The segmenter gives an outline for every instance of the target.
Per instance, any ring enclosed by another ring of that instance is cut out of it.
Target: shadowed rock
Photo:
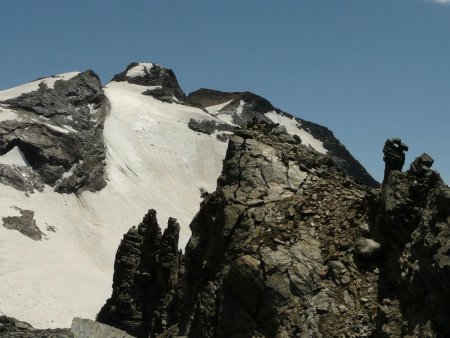
[[[0,181],[22,190],[27,191],[40,187],[44,183],[54,187],[55,191],[63,193],[79,192],[83,190],[96,191],[101,189],[106,185],[104,169],[105,151],[102,135],[104,121],[108,104],[103,92],[98,76],[93,71],[85,71],[68,80],[60,80],[56,81],[53,88],[49,88],[42,82],[38,90],[26,93],[14,98],[0,102],[4,106],[17,112],[20,116],[21,120],[8,120],[0,122],[0,155],[4,155],[14,148],[18,148],[28,166],[27,168],[37,175],[22,176],[18,183],[12,182],[13,170],[19,176],[25,169],[10,166],[9,170],[0,170]]]
[[[162,235],[157,222],[155,210],[150,210],[139,226],[131,228],[124,237],[118,249],[114,268],[113,287],[113,294],[103,307],[97,317],[98,321],[121,329],[137,337],[153,337],[164,330],[178,319],[178,313],[174,310],[178,308],[179,297],[177,293],[182,259],[178,247],[179,226],[175,219],[170,218],[166,229]]]

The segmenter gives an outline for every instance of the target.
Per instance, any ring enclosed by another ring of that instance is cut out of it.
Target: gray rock
[[[115,75],[112,80],[120,82],[126,82],[143,86],[160,86],[160,88],[143,91],[142,95],[149,95],[163,101],[172,103],[175,102],[179,102],[183,103],[187,101],[185,94],[179,85],[176,77],[173,71],[155,64],[149,69],[145,68],[143,76],[129,77],[126,75],[128,71],[134,67],[140,65],[137,63],[130,63],[123,72]]]
[[[361,237],[356,240],[355,245],[355,254],[362,258],[367,259],[373,259],[377,258],[380,253],[380,244],[371,239]]]
[[[96,318],[99,322],[116,327],[138,337],[154,336],[165,331],[170,326],[175,323],[178,316],[176,312],[178,299],[176,291],[179,287],[179,274],[182,263],[182,258],[178,248],[178,239],[180,228],[175,219],[169,218],[168,226],[162,235],[156,217],[156,211],[151,209],[138,227],[132,227],[124,237],[118,249],[115,262],[113,281],[113,292],[111,297],[102,308]]]
[[[34,219],[34,211],[28,210],[24,210],[17,208],[21,215],[22,216],[11,216],[2,218],[3,224],[4,227],[11,230],[16,230],[28,237],[36,241],[41,241],[44,235],[37,225]]]
[[[35,329],[29,324],[7,316],[0,315],[0,337],[9,338],[75,338],[71,331],[68,329]]]
[[[27,169],[20,168],[0,169],[0,182],[10,185],[17,189],[29,192],[34,189],[42,189],[43,183],[53,186],[56,192],[66,193],[77,192],[84,190],[95,191],[102,189],[106,185],[104,169],[105,159],[105,148],[102,137],[103,125],[108,107],[108,103],[101,87],[100,81],[97,75],[91,71],[86,71],[66,81],[60,80],[56,81],[52,89],[42,85],[38,90],[22,94],[18,97],[9,99],[0,103],[10,109],[14,110],[21,116],[21,120],[9,120],[0,122],[0,155],[4,155],[15,147],[19,149],[28,165]],[[18,174],[29,171],[33,172],[29,175],[18,179]]]
[[[70,331],[72,332],[74,338],[134,338],[134,337],[119,329],[97,322],[88,319],[74,318],[71,327]]]

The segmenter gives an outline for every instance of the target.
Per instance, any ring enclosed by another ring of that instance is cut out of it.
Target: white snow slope
[[[53,88],[56,81],[61,80],[68,80],[74,77],[80,73],[78,72],[71,72],[57,75],[50,77],[44,78],[37,80],[6,90],[0,91],[0,100],[5,100],[17,97],[24,93],[25,93],[37,90],[39,88],[39,84],[44,83],[49,88]]]
[[[139,224],[148,209],[157,209],[159,223],[164,228],[169,216],[177,218],[181,226],[180,247],[184,247],[190,235],[188,225],[199,208],[200,198],[200,187],[213,192],[220,172],[227,145],[215,137],[197,133],[186,127],[190,118],[203,119],[215,119],[199,109],[176,104],[165,103],[141,94],[147,88],[122,82],[111,82],[104,89],[111,106],[110,113],[105,122],[104,137],[107,148],[107,168],[108,184],[101,192],[84,192],[78,196],[54,193],[48,186],[43,193],[36,192],[27,196],[22,192],[5,185],[0,185],[0,217],[21,215],[16,208],[35,211],[34,219],[46,238],[41,241],[35,241],[14,230],[9,230],[0,225],[0,311],[6,314],[28,322],[38,328],[69,327],[73,317],[94,318],[111,293],[114,257],[120,240],[129,228]],[[0,163],[22,166],[26,164],[17,148],[0,158]],[[7,94],[22,92],[25,87],[9,90]],[[4,119],[14,118],[14,114],[4,114]],[[50,226],[56,228],[56,232],[50,231]],[[0,91],[0,97],[7,97],[4,93]]]

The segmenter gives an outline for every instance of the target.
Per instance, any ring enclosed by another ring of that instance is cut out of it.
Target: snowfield
[[[38,328],[69,327],[73,317],[94,318],[111,293],[114,257],[120,240],[130,227],[138,225],[149,208],[157,209],[159,223],[164,228],[169,216],[177,218],[181,226],[180,246],[184,247],[190,236],[189,223],[199,208],[201,188],[214,191],[228,144],[217,140],[215,136],[196,133],[187,127],[190,118],[203,119],[215,118],[199,109],[176,104],[165,103],[140,93],[149,88],[122,82],[111,82],[104,89],[111,106],[104,128],[104,137],[107,148],[107,186],[100,192],[84,192],[79,195],[57,194],[48,186],[42,193],[38,192],[29,195],[5,185],[0,185],[0,217],[20,216],[19,209],[35,211],[34,219],[46,238],[41,241],[35,241],[16,231],[0,227],[0,310],[4,313],[28,322]],[[17,148],[15,148],[0,158],[0,163],[23,166],[27,165]],[[23,92],[26,85],[8,92]],[[63,133],[74,132],[64,128]],[[13,117],[12,112],[7,112],[8,117]],[[6,97],[2,91],[0,97]]]

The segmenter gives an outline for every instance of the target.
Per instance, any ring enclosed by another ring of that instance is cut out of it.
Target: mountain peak
[[[188,96],[188,98],[190,103],[198,105],[205,107],[213,106],[224,103],[228,101],[239,101],[241,100],[257,108],[259,112],[265,113],[276,109],[267,99],[249,91],[241,92],[226,92],[210,89],[205,88],[201,88],[191,93]]]
[[[171,69],[165,68],[155,63],[133,62],[128,65],[124,71],[114,76],[112,81],[121,82],[126,82],[133,84],[150,87],[145,93],[145,95],[149,95],[161,100],[171,102],[186,102],[186,96],[180,86],[174,73]]]

